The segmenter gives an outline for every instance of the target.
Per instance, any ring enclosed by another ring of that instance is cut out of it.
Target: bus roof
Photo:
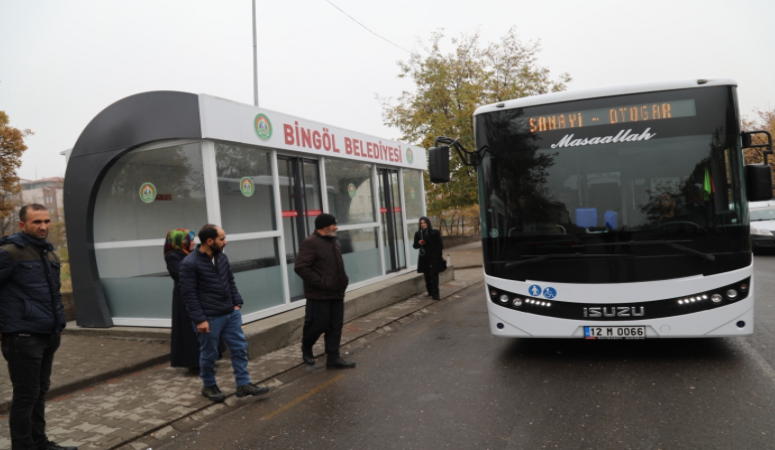
[[[688,80],[653,82],[573,90],[539,95],[515,99],[481,106],[476,109],[474,115],[500,110],[533,106],[602,97],[681,89],[698,88],[727,85],[737,86],[737,82],[727,78],[701,80],[695,79]],[[504,105],[499,107],[495,105]]]

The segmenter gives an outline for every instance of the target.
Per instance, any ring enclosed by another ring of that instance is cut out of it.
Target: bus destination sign
[[[529,117],[527,121],[531,133],[592,126],[617,124],[696,116],[695,101],[691,100],[684,100],[612,107],[539,116]]]

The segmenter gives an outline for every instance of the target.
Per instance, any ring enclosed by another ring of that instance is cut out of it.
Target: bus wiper
[[[591,258],[600,257],[620,257],[626,255],[618,254],[594,254],[574,253],[570,254],[564,253],[566,254],[550,254],[534,256],[536,255],[519,255],[522,257],[528,257],[530,258],[518,261],[513,261],[506,263],[505,268],[508,270],[520,265],[536,262],[547,259],[560,258],[566,258],[593,257]]]
[[[578,248],[600,246],[622,246],[651,245],[666,245],[686,253],[692,254],[708,261],[715,261],[715,255],[704,253],[678,244],[681,243],[693,241],[689,240],[653,240],[651,241],[632,241],[594,244],[583,244],[571,246],[571,248]]]

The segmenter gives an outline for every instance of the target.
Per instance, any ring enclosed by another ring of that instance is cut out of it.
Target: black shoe
[[[264,394],[268,392],[270,388],[263,386],[257,386],[251,383],[249,383],[238,387],[236,393],[236,397],[242,398],[249,395],[252,396]]]
[[[440,300],[440,296],[437,294],[435,295],[433,295],[432,298],[434,300]]]
[[[302,346],[302,355],[304,363],[308,365],[314,365],[315,363],[315,358],[311,348],[309,349],[308,349],[304,346]]]
[[[39,450],[77,450],[77,447],[71,446],[64,447],[56,443],[51,441],[47,441],[47,443],[42,446],[39,447]]]
[[[225,396],[216,384],[212,386],[207,386],[203,387],[202,391],[202,395],[212,401],[217,403],[225,401]]]
[[[356,362],[349,362],[343,359],[339,356],[327,359],[326,368],[340,368],[344,369],[349,368],[356,368]]]

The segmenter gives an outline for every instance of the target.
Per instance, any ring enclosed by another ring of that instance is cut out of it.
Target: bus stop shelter
[[[340,228],[338,235],[352,290],[414,269],[418,252],[409,250],[415,226],[425,211],[422,171],[427,168],[425,149],[213,96],[170,91],[144,92],[122,99],[103,110],[86,127],[70,153],[63,190],[77,325],[87,327],[137,326],[170,327],[173,283],[167,272],[162,250],[167,231],[177,228],[199,229],[208,222],[225,228],[229,245],[225,248],[234,269],[237,286],[244,299],[243,319],[246,323],[305,305],[302,282],[292,269],[301,240],[314,231],[314,218],[324,211],[336,215]]]

